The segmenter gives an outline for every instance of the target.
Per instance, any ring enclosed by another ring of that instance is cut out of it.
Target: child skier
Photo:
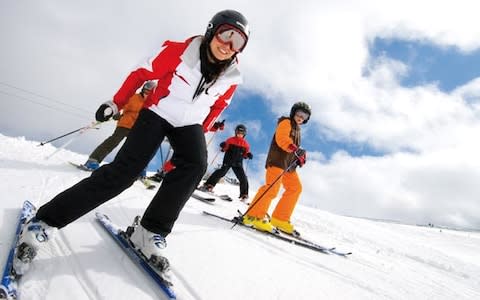
[[[51,201],[40,207],[35,217],[27,223],[19,241],[15,259],[15,270],[25,271],[29,261],[34,257],[38,249],[52,239],[53,232],[64,227],[103,203],[111,199],[133,184],[138,176],[155,154],[165,137],[168,137],[174,151],[172,161],[176,167],[167,174],[161,186],[145,211],[140,223],[130,237],[130,241],[147,259],[165,262],[164,255],[166,244],[165,238],[170,232],[180,212],[200,181],[207,167],[207,152],[204,132],[211,129],[217,118],[229,104],[237,86],[241,81],[241,75],[238,69],[237,55],[243,51],[248,41],[249,33],[248,22],[241,13],[231,10],[223,10],[214,15],[208,25],[204,36],[194,36],[182,42],[165,41],[159,54],[145,66],[134,71],[129,75],[111,101],[102,104],[96,112],[96,120],[106,121],[122,108],[139,87],[146,81],[153,80],[157,81],[157,86],[146,102],[128,136],[112,163],[104,165],[95,171],[92,175],[54,197]]]
[[[276,228],[289,234],[294,234],[294,226],[290,223],[290,218],[292,214],[302,190],[302,186],[296,171],[296,165],[302,167],[306,161],[306,152],[300,146],[301,138],[300,125],[307,123],[311,115],[311,110],[308,104],[301,102],[297,102],[292,106],[289,117],[283,117],[279,118],[277,127],[271,143],[266,162],[266,183],[258,190],[243,219],[243,223],[248,226],[252,226],[258,230],[274,232]],[[274,210],[270,221],[265,218],[272,200],[276,197],[282,184],[285,190]]]
[[[248,180],[243,168],[243,159],[252,159],[253,155],[250,151],[250,147],[245,138],[247,130],[243,124],[238,124],[235,129],[235,136],[229,138],[220,144],[221,151],[225,153],[223,160],[222,167],[213,172],[201,188],[200,190],[211,192],[220,179],[225,176],[231,167],[233,171],[240,183],[240,193],[239,197],[242,201],[248,199]]]
[[[156,83],[152,81],[148,81],[143,86],[141,92],[132,96],[122,109],[122,113],[118,112],[117,114],[113,115],[113,119],[118,120],[116,128],[113,134],[104,141],[98,146],[94,150],[90,155],[84,166],[91,171],[96,170],[105,157],[127,136],[136,120],[147,98],[156,86]]]

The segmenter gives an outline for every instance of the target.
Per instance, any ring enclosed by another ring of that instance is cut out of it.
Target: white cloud
[[[476,204],[476,196],[478,192],[477,182],[480,175],[480,163],[473,164],[466,158],[457,156],[457,149],[451,149],[441,152],[425,155],[400,153],[381,157],[366,157],[354,158],[344,153],[339,153],[333,157],[331,161],[323,164],[311,162],[300,173],[304,186],[304,202],[317,207],[326,208],[334,212],[347,215],[355,214],[367,217],[383,219],[392,219],[424,224],[430,222],[438,224],[478,228],[480,224],[475,216],[480,210]]]

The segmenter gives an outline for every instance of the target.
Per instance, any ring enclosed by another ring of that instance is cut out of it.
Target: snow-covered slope
[[[210,205],[192,198],[187,204],[168,239],[168,256],[179,279],[177,291],[182,299],[429,299],[480,299],[480,233],[395,224],[340,216],[302,206],[297,207],[293,221],[304,235],[322,244],[354,252],[349,258],[321,254],[248,231],[238,226],[231,230],[231,225],[201,214],[205,210],[232,217],[237,209],[245,210],[246,206],[239,201],[229,202],[223,201]],[[94,220],[93,212],[64,228],[34,262],[33,269],[21,280],[21,299],[75,300],[80,299],[158,299],[162,293],[129,259]],[[44,158],[57,149],[49,145],[37,147],[38,143],[0,135],[0,262],[4,262],[10,245],[17,216],[22,203],[26,198],[39,206],[89,174],[69,166],[68,161],[84,162],[85,156],[63,150],[48,160]],[[147,190],[139,182],[97,209],[110,215],[117,224],[127,227],[136,215],[141,215],[155,191]],[[226,184],[217,186],[217,193],[228,193],[234,197],[238,195],[238,187]]]

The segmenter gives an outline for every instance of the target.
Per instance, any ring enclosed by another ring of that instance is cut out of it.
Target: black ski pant
[[[120,144],[120,143],[128,134],[130,130],[129,128],[120,127],[116,127],[116,128],[112,135],[105,140],[98,146],[94,150],[90,155],[88,159],[95,159],[100,164],[106,156],[116,147]]]
[[[248,195],[248,180],[246,175],[242,166],[232,166],[224,164],[223,164],[221,168],[214,171],[205,183],[210,185],[215,186],[221,178],[225,176],[229,169],[232,168],[233,171],[240,183],[240,196],[244,195]]]
[[[141,172],[153,157],[165,136],[167,136],[174,151],[172,161],[177,167],[168,173],[159,189],[147,208],[141,220],[141,225],[150,231],[166,236],[169,234],[181,210],[199,183],[207,167],[207,153],[205,139],[202,126],[197,124],[183,127],[174,127],[165,120],[150,110],[143,109],[140,113],[124,144],[112,163],[104,165],[92,173],[92,175],[59,194],[39,209],[36,217],[53,227],[62,228],[100,205],[116,196],[133,184]]]

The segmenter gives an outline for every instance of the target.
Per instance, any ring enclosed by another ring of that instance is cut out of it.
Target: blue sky
[[[382,56],[401,61],[409,67],[408,75],[401,79],[401,84],[406,87],[410,87],[427,84],[436,84],[442,91],[449,92],[461,85],[479,76],[480,72],[480,50],[468,52],[462,51],[459,48],[451,46],[441,46],[425,41],[409,41],[397,39],[388,39],[376,38],[370,47],[370,52],[373,59]]]

